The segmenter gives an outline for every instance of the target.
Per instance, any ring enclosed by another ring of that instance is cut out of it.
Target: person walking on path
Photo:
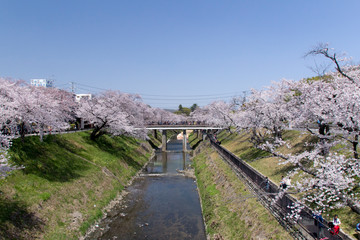
[[[281,177],[280,186],[279,184],[280,189],[286,189],[286,185],[285,181],[284,176]]]
[[[265,190],[268,191],[269,191],[270,185],[268,177],[266,177],[264,183],[265,181]]]
[[[317,231],[316,236],[317,238],[315,239],[321,239],[325,237],[324,234],[324,227],[325,227],[323,223],[324,221],[323,217],[322,216],[322,212],[320,211],[313,213],[314,221],[314,225],[317,226]]]

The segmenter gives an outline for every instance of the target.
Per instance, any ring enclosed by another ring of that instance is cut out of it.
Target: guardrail
[[[170,125],[166,125],[162,124],[164,125],[146,125],[145,128],[149,130],[172,130],[170,129],[177,130],[186,130],[184,129],[191,130],[216,130],[223,129],[223,127],[214,126],[208,125],[195,125],[197,124],[191,125],[184,125],[178,124]]]
[[[238,171],[246,180],[257,196],[268,209],[275,212],[279,221],[286,227],[290,227],[290,233],[297,239],[314,239],[318,236],[320,228],[318,227],[316,222],[313,217],[312,210],[306,207],[299,213],[301,217],[296,225],[287,220],[286,216],[292,212],[289,206],[291,206],[298,201],[286,193],[282,197],[277,199],[274,204],[274,200],[278,195],[280,191],[279,187],[270,181],[267,189],[265,185],[265,176],[257,171],[244,161],[223,147],[216,143],[215,139],[211,135],[209,138],[211,143],[222,157],[223,157],[230,162],[234,170]],[[322,233],[323,237],[326,237],[331,240],[336,239],[351,240],[352,238],[342,232],[335,236],[331,235],[327,228],[323,228]],[[323,224],[327,227],[328,223],[325,219]]]

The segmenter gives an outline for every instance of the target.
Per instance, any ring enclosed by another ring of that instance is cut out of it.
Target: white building
[[[83,98],[91,99],[92,98],[92,94],[76,94],[75,97],[75,101],[77,102],[81,102],[79,101]]]
[[[33,86],[40,87],[38,86],[47,87],[53,87],[53,82],[55,81],[48,79],[31,79],[31,85]]]

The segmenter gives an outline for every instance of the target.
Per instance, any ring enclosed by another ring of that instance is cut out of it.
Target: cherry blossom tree
[[[230,126],[234,126],[234,122],[232,115],[234,111],[234,105],[226,103],[227,102],[221,101],[216,101],[212,103],[201,108],[199,107],[193,112],[191,113],[190,117],[199,121],[204,122],[211,125],[216,126],[222,127],[230,129]]]
[[[49,88],[29,86],[24,86],[14,89],[13,94],[15,100],[16,98],[16,107],[15,105],[16,112],[15,117],[18,121],[20,130],[20,134],[23,140],[25,133],[25,127],[34,127],[38,129],[40,133],[40,139],[42,140],[44,133],[44,128],[48,127],[54,130],[66,130],[69,126],[69,121],[73,119],[73,114],[76,105],[72,94],[62,90],[53,88]]]
[[[311,130],[311,125],[313,126],[317,120],[319,123],[319,132],[318,136],[321,140],[340,138],[344,139],[352,145],[352,151],[355,158],[359,158],[357,149],[358,143],[360,125],[359,120],[359,103],[360,93],[359,88],[347,79],[336,73],[327,74],[327,79],[308,82],[299,82],[297,85],[297,89],[300,94],[292,99],[295,104],[297,101],[298,113],[295,125],[307,127],[308,131],[315,135],[317,134]]]
[[[11,141],[12,137],[10,136],[5,135],[1,133],[0,134],[0,179],[5,177],[9,174],[8,173],[14,169],[16,169],[16,167],[10,165],[9,162],[8,151],[11,145]]]
[[[252,135],[251,139],[253,144],[257,146],[267,141],[273,142],[282,137],[282,131],[287,128],[288,128],[293,118],[292,112],[290,111],[292,104],[289,100],[295,94],[291,87],[294,83],[292,81],[282,80],[281,82],[272,84],[272,86],[265,90],[259,91],[253,90],[247,101],[234,113],[234,122],[238,130],[246,129],[251,131]]]
[[[14,136],[14,129],[16,126],[14,119],[15,113],[15,100],[12,95],[12,90],[18,86],[19,82],[15,82],[1,78],[0,79],[0,131],[0,179],[6,176],[12,170],[17,168],[9,164],[8,151],[11,145],[11,142]]]
[[[353,83],[357,85],[359,85],[358,79],[354,78],[345,71],[344,70],[344,66],[346,69],[346,64],[349,60],[344,53],[340,54],[339,54],[333,50],[335,49],[330,48],[328,43],[320,43],[307,53],[306,52],[305,57],[310,56],[317,56],[319,55],[325,57],[325,58],[330,60],[335,66],[336,71],[344,77],[346,78]]]
[[[238,128],[252,127],[254,132],[255,146],[279,158],[281,164],[291,165],[293,170],[289,174],[300,174],[299,180],[293,186],[305,196],[299,201],[303,203],[313,203],[322,210],[338,207],[348,206],[355,212],[360,214],[359,196],[355,193],[359,185],[357,178],[359,174],[359,164],[356,157],[352,158],[333,151],[324,151],[324,148],[329,149],[338,143],[337,134],[343,138],[353,134],[358,134],[358,102],[357,89],[349,79],[338,73],[332,73],[324,80],[310,81],[303,80],[298,82],[283,81],[264,91],[254,91],[246,105],[238,114],[237,123]],[[306,126],[314,123],[320,118],[329,123],[333,123],[342,127],[332,133],[332,136],[327,138],[328,141],[322,141],[325,137],[310,130],[315,136],[319,136],[320,141],[312,145],[305,143],[306,150],[297,154],[283,154],[277,149],[281,146],[292,148],[290,143],[283,140],[279,131],[290,126]],[[357,75],[350,72],[346,74]]]
[[[283,141],[275,144],[268,142],[258,146],[261,149],[270,153],[274,156],[279,158],[279,163],[292,166],[292,170],[288,176],[298,174],[298,181],[293,184],[294,189],[302,193],[303,197],[299,201],[304,204],[314,203],[316,209],[324,210],[348,206],[356,213],[360,214],[359,196],[357,192],[359,185],[357,178],[360,173],[360,167],[358,161],[353,158],[349,158],[343,155],[335,153],[330,153],[324,157],[322,154],[322,147],[316,146],[311,150],[302,152],[298,154],[283,154],[275,147],[287,144],[290,149],[293,146]]]
[[[327,122],[339,127],[340,133],[338,136],[340,136],[351,144],[354,158],[358,159],[359,155],[357,150],[359,138],[360,125],[359,124],[359,116],[360,72],[360,66],[347,65],[348,59],[344,54],[338,54],[326,44],[320,44],[306,54],[306,56],[322,56],[331,61],[335,66],[336,72],[330,73],[326,75],[326,81],[320,81],[320,84],[325,85],[327,89],[326,93],[320,93],[319,89],[317,94],[324,97],[324,104],[329,106],[322,107],[323,115],[328,118]]]
[[[152,119],[147,123],[154,124],[174,124],[186,121],[187,118],[184,116],[180,114],[175,114],[169,111],[167,111],[163,109],[158,108],[154,108],[153,111],[154,114],[153,119]]]
[[[129,134],[135,134],[136,130],[136,127],[140,128],[144,126],[144,111],[147,111],[144,105],[139,103],[140,99],[139,95],[134,95],[123,93],[116,91],[106,91],[91,99],[81,101],[77,114],[80,117],[94,124],[94,129],[91,134],[91,139],[94,140],[105,133],[110,133],[114,135]]]

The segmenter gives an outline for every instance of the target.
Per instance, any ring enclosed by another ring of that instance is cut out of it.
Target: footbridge
[[[167,130],[182,130],[183,132],[183,151],[187,151],[187,145],[186,130],[195,130],[199,131],[203,138],[205,137],[208,131],[213,130],[215,130],[224,129],[221,127],[206,125],[182,125],[178,124],[170,125],[165,125],[159,124],[161,125],[148,125],[147,124],[146,129],[150,130],[154,130],[156,134],[156,130],[158,130],[162,132],[162,151],[166,151],[167,147]]]

